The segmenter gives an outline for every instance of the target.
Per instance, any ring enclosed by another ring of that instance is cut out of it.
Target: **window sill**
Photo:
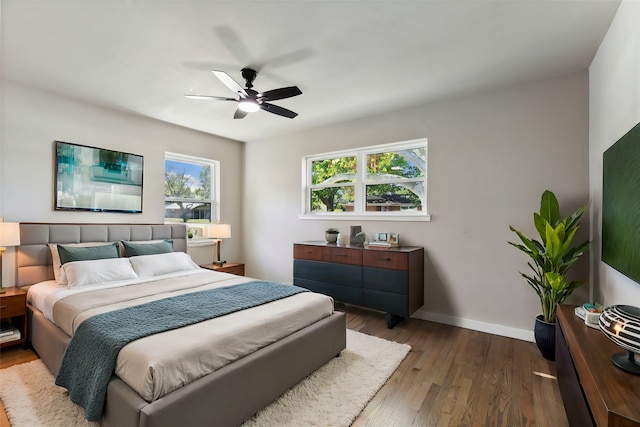
[[[194,238],[192,239],[187,239],[187,247],[197,247],[212,246],[216,244],[216,240],[215,239],[201,238]]]
[[[330,220],[334,221],[338,220],[353,221],[355,220],[360,221],[388,221],[411,222],[431,222],[431,215],[421,215],[401,214],[387,215],[383,214],[371,215],[362,215],[338,213],[340,214],[299,214],[297,219],[306,220]]]

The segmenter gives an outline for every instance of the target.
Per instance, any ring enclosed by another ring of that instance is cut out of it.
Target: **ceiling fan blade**
[[[238,101],[234,98],[222,97],[205,95],[193,94],[185,94],[186,99],[187,98],[194,99],[211,100],[228,101]]]
[[[232,78],[225,72],[216,70],[211,70],[217,78],[230,89],[234,92],[238,93],[244,96],[248,96],[245,90]]]
[[[278,100],[293,97],[302,94],[301,90],[296,86],[290,86],[263,92],[259,95],[265,100],[270,101]]]
[[[296,117],[298,114],[292,111],[276,105],[268,103],[261,103],[260,108],[271,113],[292,119]]]
[[[236,119],[241,119],[245,117],[245,116],[249,113],[238,108],[235,113],[233,118]]]

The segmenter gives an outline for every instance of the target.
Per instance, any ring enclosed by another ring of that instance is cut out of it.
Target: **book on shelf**
[[[8,335],[0,337],[0,343],[11,342],[11,341],[20,340],[21,338],[21,333],[19,329],[14,328],[10,335]]]
[[[8,330],[4,330],[0,331],[0,338],[4,337],[5,336],[12,335],[14,331],[14,329],[12,328]]]
[[[8,331],[10,331],[13,329],[12,324],[8,321],[2,321],[0,324],[0,333]]]

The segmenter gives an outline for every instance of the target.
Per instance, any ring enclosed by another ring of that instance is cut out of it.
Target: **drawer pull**
[[[379,258],[379,260],[384,261],[391,261],[391,258]]]
[[[0,309],[4,309],[8,307],[7,305],[2,305],[1,307],[0,305]]]
[[[344,254],[337,254],[334,256],[339,257],[345,257],[348,255]]]

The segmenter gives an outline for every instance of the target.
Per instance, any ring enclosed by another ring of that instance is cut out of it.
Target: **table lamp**
[[[5,291],[2,284],[2,265],[3,263],[2,256],[7,247],[16,246],[20,245],[20,234],[19,223],[4,222],[4,220],[0,218],[0,293],[4,293]]]
[[[640,308],[628,305],[614,305],[604,309],[599,319],[599,326],[602,332],[612,341],[627,352],[617,353],[613,354],[612,359],[613,364],[625,371],[640,375],[640,360],[635,360],[635,353],[640,353]]]
[[[213,260],[212,264],[223,266],[227,261],[221,261],[220,255],[221,247],[221,243],[222,239],[229,238],[231,237],[231,229],[230,224],[212,224],[207,227],[207,237],[217,239],[216,249],[217,255],[217,260]]]

